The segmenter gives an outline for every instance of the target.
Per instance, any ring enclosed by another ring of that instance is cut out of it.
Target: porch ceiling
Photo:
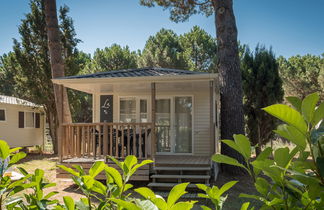
[[[66,87],[73,89],[91,94],[98,94],[118,92],[127,92],[150,91],[152,82],[155,82],[157,91],[169,91],[186,90],[190,91],[197,90],[200,88],[208,87],[209,83],[207,82],[216,79],[218,74],[206,74],[202,75],[182,75],[160,77],[154,77],[120,78],[98,78],[76,79],[53,79],[54,83],[63,85]]]

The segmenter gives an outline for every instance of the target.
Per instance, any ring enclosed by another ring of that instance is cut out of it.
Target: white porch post
[[[59,126],[58,124],[57,139],[58,152],[59,162],[62,162],[63,158],[63,142],[65,137],[64,128],[63,130],[64,116],[64,104],[65,106],[64,99],[64,93],[63,95],[64,86],[60,84],[58,88],[62,90],[59,92],[63,94],[60,95],[61,99],[61,103],[58,105],[61,106],[56,108],[61,110],[61,116],[58,116]]]
[[[156,104],[156,85],[153,81],[153,83],[151,83],[151,118],[152,126],[151,145],[151,149],[150,158],[153,159],[154,159],[155,155],[156,145],[156,128],[155,130],[156,107],[155,102]]]
[[[210,81],[210,97],[209,95],[210,103],[210,137],[211,143],[210,147],[211,151],[210,150],[211,154],[214,154],[215,152],[215,131],[214,114],[214,81]]]

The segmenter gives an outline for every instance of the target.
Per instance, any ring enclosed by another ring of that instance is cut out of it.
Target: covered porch
[[[152,159],[157,164],[167,161],[177,160],[180,165],[185,165],[190,162],[194,166],[199,165],[203,166],[210,165],[210,157],[217,149],[217,141],[219,133],[219,95],[217,81],[217,74],[212,74],[182,70],[151,68],[132,69],[99,73],[88,75],[67,77],[53,80],[53,82],[62,86],[91,94],[93,99],[92,107],[93,111],[92,123],[63,123],[63,137],[60,146],[60,162],[68,164],[91,162],[98,160],[105,160],[108,155],[122,160],[128,155],[134,155],[140,159]]]

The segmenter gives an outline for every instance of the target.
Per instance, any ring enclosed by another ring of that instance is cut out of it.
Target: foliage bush
[[[277,127],[273,132],[290,141],[296,145],[291,151],[288,147],[279,148],[274,151],[269,147],[265,148],[261,154],[255,159],[251,159],[251,148],[249,139],[242,135],[234,135],[234,141],[228,140],[222,140],[222,142],[239,152],[244,158],[246,164],[241,164],[236,160],[220,154],[216,154],[211,158],[216,162],[234,165],[245,169],[250,175],[254,181],[255,187],[259,194],[255,195],[241,193],[240,197],[255,199],[263,203],[262,209],[324,209],[324,119],[324,102],[317,107],[319,96],[316,92],[307,96],[304,100],[294,97],[288,97],[287,100],[292,104],[293,108],[287,105],[278,104],[269,106],[262,109],[267,113],[277,118],[285,123]],[[245,208],[248,208],[249,204],[245,204]]]
[[[319,95],[314,93],[301,100],[295,97],[290,97],[286,100],[291,102],[293,108],[286,105],[277,104],[264,108],[263,110],[286,123],[280,126],[273,132],[289,140],[296,145],[291,151],[288,147],[275,149],[265,148],[256,159],[251,158],[251,145],[249,139],[243,135],[234,135],[234,140],[221,140],[226,144],[238,152],[244,157],[245,163],[241,164],[233,158],[216,153],[212,158],[216,162],[228,164],[243,168],[252,178],[258,194],[254,195],[241,193],[240,197],[257,200],[262,203],[261,209],[324,209],[324,103],[318,105]],[[44,179],[44,170],[36,169],[34,173],[30,174],[22,168],[18,169],[25,176],[18,180],[12,180],[6,170],[27,155],[22,152],[16,153],[20,148],[10,149],[6,142],[0,140],[0,156],[1,160],[0,175],[0,209],[52,209],[63,210],[86,209],[138,209],[161,210],[192,209],[197,201],[179,201],[184,194],[189,183],[181,183],[172,188],[166,200],[146,187],[135,188],[128,182],[137,169],[153,161],[144,159],[140,164],[135,156],[128,156],[121,162],[112,157],[108,157],[116,164],[118,169],[111,167],[100,161],[95,162],[87,173],[81,166],[75,165],[71,168],[58,166],[62,169],[70,173],[85,197],[76,202],[69,196],[63,197],[63,204],[52,197],[58,193],[53,191],[45,195],[43,189],[55,186],[55,183],[47,183]],[[214,209],[221,209],[227,197],[222,195],[238,182],[232,180],[219,188],[215,186],[210,187],[202,184],[196,184],[203,193],[198,193],[198,197],[211,200]],[[96,180],[96,176],[104,172],[106,179],[105,183]],[[241,210],[252,209],[256,207],[250,207],[250,202],[242,204]],[[205,210],[212,208],[205,206],[200,207]],[[141,196],[134,196],[134,191]]]

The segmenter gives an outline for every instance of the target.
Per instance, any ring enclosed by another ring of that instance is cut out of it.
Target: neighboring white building
[[[5,141],[12,147],[22,147],[38,145],[43,145],[44,141],[44,132],[45,116],[44,111],[42,106],[34,104],[34,103],[14,97],[8,96],[0,95],[0,139]]]

